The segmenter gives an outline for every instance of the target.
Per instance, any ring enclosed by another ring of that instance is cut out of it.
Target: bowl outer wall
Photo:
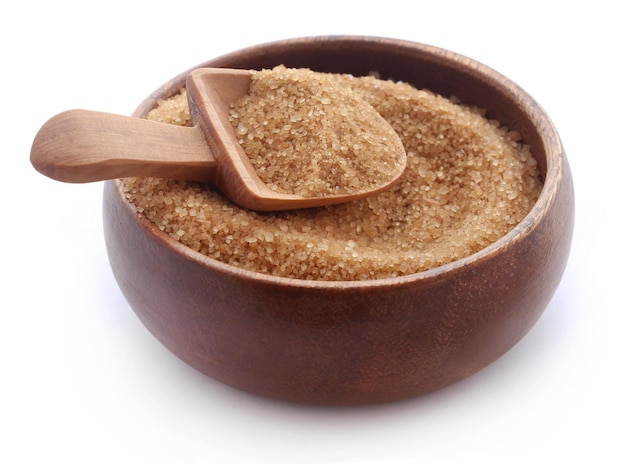
[[[113,272],[125,297],[144,325],[175,355],[210,377],[237,388],[276,399],[315,404],[353,405],[392,401],[430,392],[474,374],[513,347],[537,321],[553,294],[564,271],[571,244],[574,216],[574,193],[570,170],[556,130],[541,107],[519,87],[489,68],[455,53],[418,43],[379,38],[343,36],[294,39],[244,49],[198,65],[212,67],[269,68],[278,64],[359,75],[377,71],[382,77],[405,81],[489,110],[487,115],[519,130],[531,146],[545,178],[544,189],[535,207],[513,231],[483,251],[445,266],[409,276],[363,282],[312,282],[268,276],[243,270],[209,259],[176,242],[134,211],[121,192],[119,181],[105,182],[104,201],[105,240]],[[158,100],[175,94],[183,85],[187,70],[160,88],[141,104],[134,115],[143,116]]]

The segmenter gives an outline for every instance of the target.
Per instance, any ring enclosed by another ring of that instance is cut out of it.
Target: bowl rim
[[[207,256],[190,248],[171,237],[146,217],[138,213],[132,204],[126,199],[120,179],[109,181],[115,183],[116,191],[124,205],[146,231],[174,252],[202,266],[236,279],[252,281],[261,284],[298,288],[333,290],[384,287],[395,287],[434,280],[453,274],[460,269],[477,266],[528,235],[539,225],[554,201],[563,176],[565,154],[557,131],[549,116],[534,98],[512,80],[495,70],[473,59],[452,51],[423,43],[401,39],[354,35],[331,35],[327,36],[306,36],[267,42],[231,52],[209,61],[215,61],[253,51],[279,46],[291,46],[313,41],[375,42],[413,50],[418,50],[433,59],[452,61],[484,79],[492,86],[506,91],[508,98],[513,98],[536,129],[545,151],[546,164],[542,190],[536,202],[523,219],[507,233],[491,244],[470,255],[439,266],[415,273],[392,277],[363,280],[309,280],[271,275],[238,267]],[[179,74],[151,94],[133,112],[134,116],[142,116],[159,100],[171,96],[171,89],[180,89],[186,75],[191,71],[205,65],[206,61]]]

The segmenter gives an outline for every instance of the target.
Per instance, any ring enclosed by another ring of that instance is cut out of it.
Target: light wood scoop
[[[45,123],[36,136],[31,149],[30,161],[38,171],[53,179],[65,182],[80,183],[127,177],[156,177],[203,182],[212,186],[240,206],[257,211],[277,211],[320,206],[352,201],[387,189],[401,177],[402,170],[389,182],[372,191],[320,197],[308,197],[279,193],[269,189],[257,175],[253,166],[238,142],[234,129],[228,119],[230,105],[249,93],[252,72],[246,70],[213,68],[199,68],[188,75],[186,85],[193,127],[182,127],[138,118],[84,110],[72,110],[58,114]]]

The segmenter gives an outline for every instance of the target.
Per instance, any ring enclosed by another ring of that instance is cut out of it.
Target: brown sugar
[[[293,69],[280,66],[273,69],[253,73],[249,94],[232,105],[230,117],[240,143],[262,181],[271,189],[283,193],[290,193],[311,197],[372,191],[396,178],[404,168],[404,149],[401,141],[393,129],[364,98],[329,74],[318,73],[307,69]]]
[[[204,255],[244,269],[284,277],[319,280],[366,280],[411,274],[449,263],[477,252],[504,235],[523,219],[537,200],[542,184],[536,161],[517,133],[486,119],[480,110],[461,105],[441,96],[408,85],[374,78],[331,75],[333,79],[360,95],[391,125],[402,141],[408,157],[407,167],[401,181],[388,191],[354,202],[327,207],[276,213],[257,213],[240,208],[201,184],[152,178],[123,179],[124,194],[137,210],[173,238]],[[151,110],[148,118],[184,125],[190,124],[185,90]],[[345,121],[338,119],[329,122],[340,127]]]

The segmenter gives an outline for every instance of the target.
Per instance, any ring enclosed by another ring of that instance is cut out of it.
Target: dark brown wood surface
[[[268,68],[278,64],[359,75],[375,71],[382,77],[406,81],[487,109],[488,115],[519,131],[537,158],[546,183],[538,202],[526,218],[506,236],[475,255],[429,271],[398,278],[360,282],[313,282],[285,279],[244,271],[197,254],[164,234],[156,226],[138,215],[122,196],[118,182],[110,181],[105,184],[104,201],[105,236],[112,269],[121,289],[141,321],[169,350],[198,370],[233,387],[280,400],[327,405],[351,405],[392,401],[430,392],[474,374],[506,352],[524,336],[541,315],[560,281],[570,250],[574,218],[574,195],[571,173],[556,130],[539,105],[519,87],[491,69],[462,56],[429,46],[387,39],[352,37],[328,37],[292,40],[253,47],[209,61],[203,67]],[[176,93],[185,82],[187,71],[166,84],[140,105],[135,115],[142,116],[160,99]]]

